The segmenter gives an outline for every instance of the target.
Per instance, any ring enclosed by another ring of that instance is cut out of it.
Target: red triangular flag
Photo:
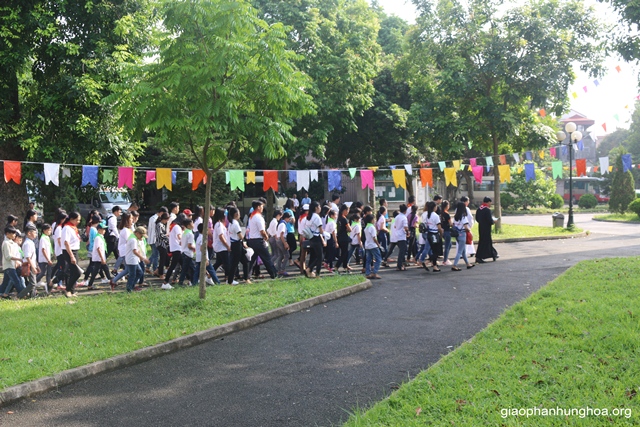
[[[546,110],[543,108],[542,107],[539,111],[540,116],[544,118],[545,116],[546,118]]]
[[[505,165],[506,163],[506,155],[501,155],[500,154],[499,159],[501,165]]]
[[[621,68],[619,65],[615,67],[615,68],[619,74],[621,72]]]
[[[272,188],[276,193],[278,190],[278,171],[269,171],[265,170],[263,173],[263,191],[267,191]]]
[[[577,175],[578,177],[582,176],[586,176],[586,159],[577,159],[576,162],[576,167]]]
[[[197,190],[198,186],[202,181],[205,185],[206,183],[206,174],[204,170],[198,169],[193,169],[192,172],[192,189],[193,191]]]
[[[606,133],[607,130],[606,123],[603,123],[602,126]]]
[[[4,178],[6,183],[12,180],[17,184],[20,184],[21,180],[21,162],[11,161],[4,161]]]

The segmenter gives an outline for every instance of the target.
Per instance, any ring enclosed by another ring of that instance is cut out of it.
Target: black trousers
[[[323,249],[322,238],[319,236],[314,236],[310,241],[310,247],[309,249],[311,254],[309,263],[307,267],[310,271],[316,270],[316,275],[319,275],[321,270],[322,264],[324,258],[323,253]]]
[[[244,252],[243,245],[241,241],[233,242],[232,240],[231,244],[231,248],[229,268],[227,276],[227,283],[232,283],[234,279],[238,267],[238,263],[242,263],[243,269],[243,280],[249,280],[249,262]]]
[[[349,257],[349,246],[350,242],[349,241],[345,241],[343,242],[339,242],[340,255],[337,263],[336,268],[342,267],[346,269],[348,267]]]
[[[170,283],[172,275],[177,266],[182,264],[182,255],[181,251],[174,251],[170,253],[172,254],[171,259],[170,265],[165,276],[164,282],[166,283]]]
[[[327,245],[325,251],[325,261],[329,266],[331,269],[333,266],[333,264],[335,260],[336,252],[337,250],[335,246],[335,241],[332,236],[327,242]]]
[[[99,272],[102,272],[107,279],[111,280],[111,276],[107,264],[103,264],[99,261],[91,261],[89,266],[86,271],[86,275],[88,273],[90,278],[89,281],[88,286],[93,286],[94,281]]]
[[[219,252],[216,252],[216,260],[212,267],[214,271],[218,271],[217,270],[221,265],[223,268],[226,276],[227,274],[228,276],[230,270],[229,265],[229,252],[227,251],[223,251]]]
[[[71,259],[69,254],[66,250],[62,253],[62,257],[64,257],[65,264],[64,273],[64,277],[66,280],[66,291],[73,293],[75,292],[75,286],[77,281],[81,275],[79,268],[77,264],[78,260],[78,250],[72,250],[75,260],[76,258],[76,264],[71,264]]]
[[[159,254],[158,273],[161,277],[164,273],[165,268],[167,268],[169,263],[168,256],[168,252],[167,248],[161,246],[157,246],[158,252]]]
[[[276,278],[277,272],[272,262],[268,247],[265,241],[261,238],[257,239],[248,239],[247,242],[248,246],[254,250],[254,253],[250,263],[250,271],[252,270],[256,262],[258,257],[260,257],[271,278]]]
[[[290,259],[293,259],[293,253],[297,248],[297,241],[294,233],[288,233],[286,237],[287,242],[289,246],[289,249]]]

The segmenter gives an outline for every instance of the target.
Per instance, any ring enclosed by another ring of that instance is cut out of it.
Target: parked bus
[[[594,195],[599,203],[609,203],[609,196],[604,194],[602,190],[604,186],[605,178],[591,177],[574,177],[573,180],[572,190],[573,196],[573,204],[577,203],[583,195],[588,194]],[[569,179],[558,179],[556,182],[556,193],[562,196],[565,202],[569,202]]]

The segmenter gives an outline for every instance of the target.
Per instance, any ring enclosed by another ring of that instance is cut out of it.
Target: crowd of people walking
[[[80,232],[81,214],[58,209],[52,225],[42,223],[38,237],[38,214],[30,208],[25,218],[22,233],[17,228],[18,218],[9,215],[2,249],[4,278],[0,290],[0,298],[9,298],[14,288],[18,298],[34,296],[41,287],[46,293],[60,291],[67,297],[75,297],[79,286],[97,290],[96,279],[114,290],[126,277],[126,291],[135,292],[146,286],[145,273],[158,277],[162,282],[161,289],[169,290],[178,285],[191,286],[199,283],[201,264],[205,264],[207,285],[220,284],[221,280],[230,285],[250,283],[252,278],[263,278],[261,267],[271,279],[289,276],[293,267],[310,279],[318,277],[323,269],[330,273],[348,273],[358,269],[370,279],[380,279],[380,268],[389,268],[394,261],[396,270],[403,271],[413,265],[435,273],[440,272],[442,266],[451,266],[452,271],[461,271],[460,260],[469,270],[475,266],[468,259],[475,256],[478,263],[499,258],[491,242],[491,227],[495,220],[491,213],[491,199],[486,198],[476,214],[480,236],[477,253],[471,235],[474,220],[466,196],[454,205],[455,213],[450,214],[451,204],[437,195],[420,210],[412,196],[393,213],[383,198],[377,208],[359,202],[342,203],[339,193],[322,202],[313,201],[305,194],[300,203],[295,196],[287,201],[282,209],[276,208],[271,219],[265,218],[266,199],[253,200],[244,229],[240,221],[240,212],[234,201],[220,208],[209,207],[208,215],[202,206],[181,210],[177,201],[159,208],[150,218],[146,227],[140,224],[136,204],[125,211],[117,205],[105,219],[95,210],[90,212],[85,221],[85,228]],[[85,271],[79,265],[79,251],[82,243],[86,246],[89,264]],[[107,264],[110,254],[116,259],[113,268]],[[453,241],[457,244],[455,256],[450,260]],[[396,260],[391,258],[397,247]]]

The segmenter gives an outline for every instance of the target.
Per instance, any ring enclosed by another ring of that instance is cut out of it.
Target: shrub
[[[628,206],[628,210],[629,210],[640,216],[640,199],[634,199]]]
[[[612,174],[611,191],[609,203],[610,212],[624,214],[630,203],[636,198],[634,178],[631,171],[623,172],[623,167],[621,158],[623,154],[627,154],[625,149],[621,147],[610,153],[609,158],[615,156],[614,168]]]
[[[553,209],[561,209],[564,205],[564,200],[561,195],[560,195],[556,193],[551,196],[550,201],[550,207]]]
[[[515,199],[511,194],[507,193],[501,193],[500,198],[500,202],[502,209],[509,209],[509,208],[514,206],[515,204]]]
[[[584,194],[579,200],[578,202],[578,206],[582,209],[591,209],[596,207],[598,203],[598,202],[595,196],[591,194]]]

